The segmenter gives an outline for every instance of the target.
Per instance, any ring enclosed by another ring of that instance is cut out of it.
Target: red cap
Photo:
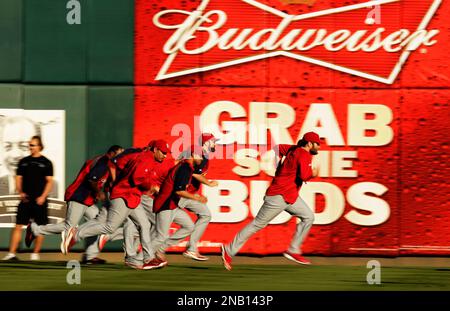
[[[202,145],[207,142],[207,141],[212,140],[216,141],[220,139],[215,138],[215,137],[213,134],[209,133],[203,133],[200,138],[200,145]]]
[[[157,140],[153,140],[149,142],[148,146],[151,148],[156,148],[163,152],[164,153],[170,153],[170,149],[169,144],[164,140],[161,139]]]
[[[305,133],[303,137],[303,140],[310,142],[321,144],[321,140],[318,134],[314,132],[307,132],[309,133]]]

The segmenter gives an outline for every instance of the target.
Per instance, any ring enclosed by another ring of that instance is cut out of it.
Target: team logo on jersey
[[[171,33],[161,50],[168,56],[154,79],[159,80],[222,68],[274,57],[286,57],[388,84],[393,83],[412,52],[435,45],[438,41],[439,29],[426,29],[442,0],[378,0],[326,9],[295,15],[284,12],[255,0],[202,0],[196,11],[189,11],[170,9],[161,11],[153,16],[153,24],[160,29]],[[384,17],[381,24],[371,22],[366,17],[371,6],[379,6]]]

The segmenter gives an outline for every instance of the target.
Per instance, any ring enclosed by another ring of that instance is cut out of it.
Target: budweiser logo
[[[157,13],[153,18],[153,23],[159,28],[173,32],[163,46],[163,52],[168,55],[156,78],[158,80],[221,68],[277,56],[288,57],[388,84],[393,83],[411,52],[419,48],[436,44],[439,30],[426,28],[442,0],[380,0],[328,9],[297,15],[289,14],[254,0],[227,0],[227,8],[235,8],[229,14],[220,7],[224,1],[202,0],[196,11],[166,10]],[[380,6],[383,11],[383,24],[365,23],[369,7]],[[425,13],[421,16],[414,15],[407,23],[399,24],[400,15],[407,19],[407,8],[412,3]],[[245,21],[238,15],[243,9],[247,15]],[[197,66],[189,68],[184,64],[191,64],[197,60]]]

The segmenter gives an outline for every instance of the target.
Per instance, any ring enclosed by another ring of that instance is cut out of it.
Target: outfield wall
[[[201,251],[217,252],[219,244],[229,241],[235,233],[253,219],[259,208],[275,167],[272,147],[279,143],[295,143],[304,132],[314,130],[326,139],[320,152],[321,176],[304,185],[300,194],[315,212],[316,220],[303,249],[306,254],[341,255],[373,255],[450,254],[450,190],[445,178],[448,174],[449,63],[446,52],[449,48],[448,2],[429,0],[377,1],[378,7],[368,8],[364,1],[354,1],[350,4],[344,1],[216,0],[206,1],[145,0],[127,1],[69,1],[80,3],[81,23],[68,25],[67,16],[74,18],[75,7],[66,8],[67,1],[1,1],[0,33],[5,40],[0,47],[0,79],[4,84],[0,84],[0,108],[61,109],[66,111],[66,184],[72,180],[84,159],[100,152],[111,143],[140,146],[157,137],[169,140],[174,155],[193,142],[201,131],[212,131],[220,140],[207,177],[219,180],[219,187],[201,190],[208,196],[212,219],[200,246]],[[285,251],[297,223],[286,214],[282,214],[244,246],[243,253],[271,254]],[[183,244],[170,250],[182,251]],[[3,233],[0,244],[7,245]],[[111,249],[121,248],[117,242]]]

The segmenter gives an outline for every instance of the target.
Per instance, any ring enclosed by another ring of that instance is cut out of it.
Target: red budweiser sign
[[[207,198],[212,219],[199,244],[200,251],[218,252],[221,243],[226,243],[258,213],[276,167],[272,148],[280,143],[295,144],[306,131],[314,131],[326,138],[318,157],[321,175],[303,186],[300,195],[315,214],[314,224],[302,250],[306,254],[343,255],[450,254],[450,212],[447,207],[450,195],[445,187],[448,152],[448,130],[449,66],[447,52],[450,48],[448,38],[450,3],[438,0],[320,0],[191,0],[136,0],[135,55],[135,101],[134,144],[141,147],[153,138],[164,138],[170,143],[173,157],[187,145],[196,141],[201,131],[210,132],[219,138],[208,172],[208,178],[218,181],[218,187],[203,187],[201,191]],[[244,245],[242,253],[273,254],[284,252],[298,222],[289,213],[282,213]],[[186,245],[185,240],[171,249],[183,252]]]
[[[217,69],[274,57],[287,57],[380,82],[390,84],[395,81],[410,53],[422,48],[430,47],[437,44],[439,39],[439,30],[426,28],[440,4],[441,0],[379,0],[325,9],[299,14],[285,10],[281,11],[260,1],[250,0],[230,0],[225,2],[218,0],[202,0],[196,10],[164,9],[153,16],[153,24],[162,31],[170,33],[167,39],[162,45],[161,50],[166,56],[154,80],[160,80]],[[375,23],[373,18],[369,17],[370,8],[376,6],[381,15],[381,23]],[[232,14],[237,12],[245,12],[245,19],[239,14]]]

